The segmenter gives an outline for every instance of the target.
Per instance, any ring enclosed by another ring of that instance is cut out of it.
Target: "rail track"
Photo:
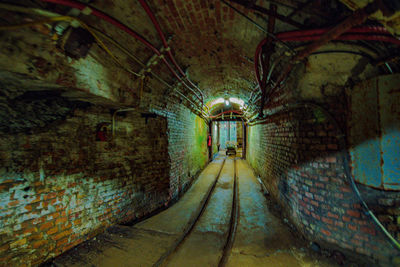
[[[213,183],[203,199],[197,213],[194,217],[188,224],[182,234],[175,241],[167,251],[159,258],[157,262],[153,264],[153,267],[167,266],[169,261],[181,248],[185,246],[185,242],[192,233],[207,207],[214,194],[215,189],[220,177],[226,161],[228,157],[224,157],[224,159]],[[221,257],[219,258],[218,262],[215,262],[215,266],[221,267],[225,266],[229,257],[233,244],[235,237],[236,230],[239,218],[239,207],[237,174],[236,159],[234,159],[233,162],[234,168],[233,183],[232,204],[230,217],[228,229],[226,231],[225,240]]]

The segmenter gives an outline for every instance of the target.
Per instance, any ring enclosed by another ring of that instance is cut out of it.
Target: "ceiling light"
[[[230,102],[228,101],[230,100],[225,100],[226,107],[227,106],[228,106]]]

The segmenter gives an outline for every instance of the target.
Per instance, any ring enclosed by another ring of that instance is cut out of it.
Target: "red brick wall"
[[[309,239],[317,242],[329,248],[342,250],[350,254],[359,253],[368,256],[372,259],[390,263],[391,258],[396,252],[386,239],[363,213],[362,209],[345,176],[342,159],[339,152],[338,132],[335,127],[322,113],[315,109],[302,107],[288,112],[283,112],[270,116],[268,120],[261,124],[249,127],[247,159],[264,181],[273,197],[277,200],[285,214],[296,227]],[[343,97],[334,97],[321,104],[333,114],[341,127],[345,127],[347,108]],[[400,196],[395,193],[391,195],[384,192],[376,192],[375,196],[388,198],[391,206],[392,211],[395,204],[394,198]],[[369,203],[375,202],[365,192],[372,189],[366,189],[361,190]],[[387,214],[388,206],[380,205],[381,213]]]
[[[182,188],[207,161],[189,165],[190,157],[196,157],[182,148],[184,140],[192,140],[195,133],[195,116],[182,106],[174,105],[175,111],[155,118],[149,118],[148,122],[137,112],[119,113],[117,117],[116,139],[103,142],[96,140],[96,126],[103,122],[110,123],[112,111],[98,107],[78,109],[64,121],[53,123],[31,133],[4,134],[0,135],[0,259],[1,265],[21,266],[40,263],[69,249],[102,231],[110,225],[138,218],[166,204],[177,191],[175,183],[178,176]],[[111,134],[109,127],[109,139]]]

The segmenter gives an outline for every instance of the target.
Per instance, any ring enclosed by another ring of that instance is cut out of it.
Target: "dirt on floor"
[[[108,267],[131,266],[151,266],[166,254],[177,242],[197,215],[214,180],[222,165],[224,156],[220,155],[203,171],[190,189],[176,204],[154,216],[132,226],[117,225],[109,228],[103,233],[42,265],[43,267],[54,266],[104,266]],[[232,248],[228,254],[227,266],[237,267],[252,266],[302,266],[360,266],[348,260],[339,252],[323,250],[318,245],[307,242],[281,214],[279,208],[274,201],[265,195],[252,170],[244,160],[236,159],[239,206],[239,216]],[[234,155],[227,158],[220,177],[204,211],[190,233],[171,255],[167,257],[162,266],[218,266],[227,237],[230,225],[231,203],[233,194],[234,164]]]

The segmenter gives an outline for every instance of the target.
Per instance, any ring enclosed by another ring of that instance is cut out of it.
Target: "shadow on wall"
[[[365,255],[384,264],[389,264],[398,253],[386,238],[365,215],[345,175],[342,159],[339,152],[341,148],[337,138],[339,132],[331,122],[318,109],[308,108],[299,108],[294,110],[280,112],[271,116],[261,124],[249,127],[247,160],[261,176],[271,193],[278,201],[287,215],[305,236],[334,249],[341,248],[350,253],[356,252]],[[348,106],[345,96],[326,98],[323,107],[330,112],[347,135],[348,141],[347,151],[352,153],[352,171],[358,180],[365,184],[372,185],[371,182],[379,181],[380,187],[395,186],[399,183],[399,167],[400,106],[399,75],[382,77],[362,83],[350,93]],[[366,202],[394,237],[400,240],[400,193],[395,191],[385,191],[358,184],[360,191]],[[365,151],[365,144],[376,144],[382,149],[386,144],[387,150]],[[382,159],[379,161],[368,161],[373,152],[375,157]],[[384,161],[386,152],[392,161]],[[378,171],[360,173],[371,168]],[[379,97],[373,95],[374,90],[379,93]],[[372,120],[377,117],[382,119]]]
[[[115,138],[112,138],[111,129],[106,127],[111,123],[112,115],[107,108],[91,106],[84,109],[80,108],[72,110],[73,115],[58,123],[46,124],[46,131],[26,133],[0,134],[0,258],[3,263],[18,266],[23,263],[38,264],[71,248],[102,231],[108,226],[140,217],[164,205],[169,199],[170,186],[169,182],[170,164],[168,152],[167,119],[160,116],[146,120],[138,112],[118,113]]]

